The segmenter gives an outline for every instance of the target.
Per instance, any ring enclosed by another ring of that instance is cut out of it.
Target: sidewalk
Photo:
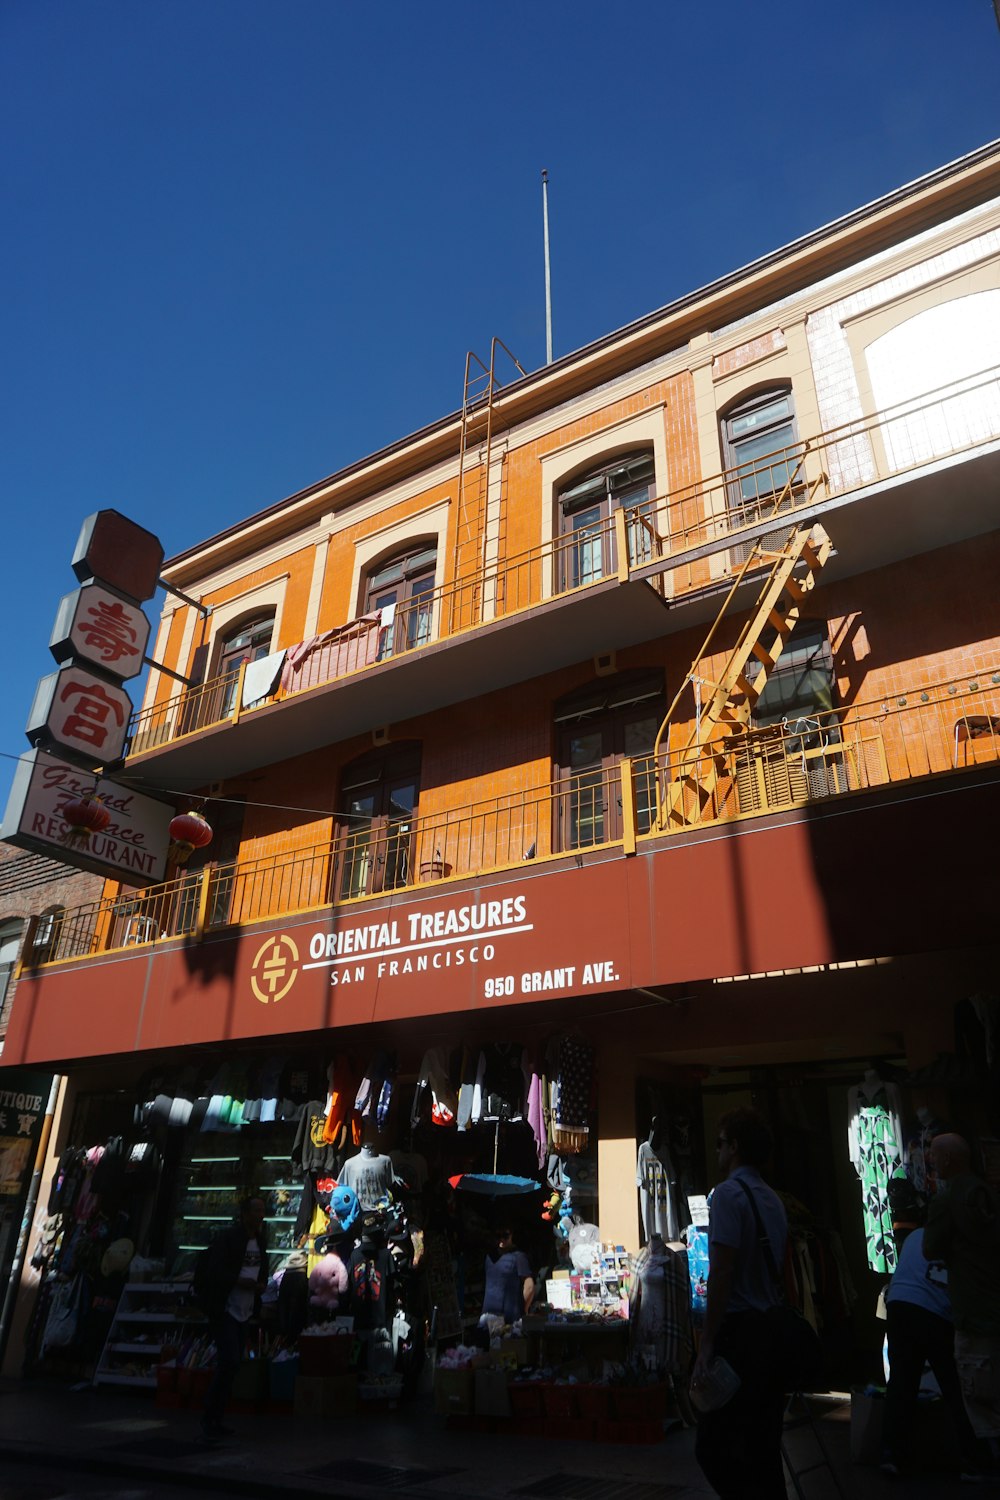
[[[233,1436],[213,1448],[200,1439],[198,1412],[158,1408],[150,1397],[8,1381],[0,1386],[0,1460],[9,1475],[16,1463],[62,1461],[78,1472],[174,1480],[247,1496],[338,1494],[346,1500],[374,1500],[388,1492],[421,1500],[503,1500],[514,1496],[556,1500],[691,1500],[711,1494],[693,1458],[693,1434],[681,1428],[670,1430],[662,1443],[638,1446],[517,1438],[497,1432],[455,1431],[423,1405],[338,1421],[307,1420],[281,1415],[231,1417]],[[889,1481],[876,1470],[853,1466],[849,1460],[849,1406],[831,1403],[820,1427],[847,1500],[897,1496],[902,1500],[956,1500],[959,1495],[1000,1493],[992,1486],[969,1486],[945,1474],[912,1481]],[[819,1456],[811,1433],[806,1427],[787,1436],[792,1460],[803,1468]],[[806,1500],[826,1500],[837,1493],[825,1471],[819,1469],[801,1480]]]

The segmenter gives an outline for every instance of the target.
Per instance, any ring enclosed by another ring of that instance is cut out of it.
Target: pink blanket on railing
[[[282,672],[281,685],[285,693],[296,692],[328,682],[376,661],[379,643],[380,612],[376,612],[358,617],[342,626],[318,635],[289,649]]]

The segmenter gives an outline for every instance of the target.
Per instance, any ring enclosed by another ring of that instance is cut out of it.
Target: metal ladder
[[[700,819],[720,777],[716,757],[709,752],[714,733],[745,734],[753,710],[801,614],[802,608],[833,548],[825,529],[818,524],[793,526],[783,547],[774,552],[759,542],[743,564],[691,668],[669,708],[654,743],[654,760],[658,765],[660,748],[669,732],[678,703],[690,683],[695,689],[696,707],[695,722],[685,743],[669,755],[667,775],[657,777],[657,830],[666,831]],[[770,563],[770,568],[749,617],[727,659],[717,682],[705,679],[699,668],[747,573],[752,567]],[[760,664],[752,681],[746,674],[752,657]],[[703,689],[708,691],[707,701],[702,701]]]
[[[453,566],[453,578],[457,583],[485,572],[488,560],[491,504],[498,540],[505,521],[504,451],[499,454],[501,473],[494,476],[494,429],[495,399],[502,386],[497,375],[498,354],[502,352],[522,377],[526,372],[504,342],[495,336],[491,341],[489,364],[485,364],[472,350],[466,356],[463,395]],[[461,590],[463,614],[470,611],[470,618],[453,621],[452,628],[478,623],[483,602],[480,596],[471,604]]]

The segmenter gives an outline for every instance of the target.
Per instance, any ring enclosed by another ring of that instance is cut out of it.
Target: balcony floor
[[[245,712],[236,726],[227,721],[161,747],[129,757],[126,771],[132,784],[195,789],[364,733],[379,725],[400,722],[595,656],[659,637],[667,628],[668,612],[656,589],[641,579],[623,585],[613,578],[416,650],[260,709]]]

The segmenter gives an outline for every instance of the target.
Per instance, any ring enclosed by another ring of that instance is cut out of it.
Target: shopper
[[[194,1290],[206,1312],[216,1351],[216,1369],[207,1395],[201,1430],[208,1441],[216,1441],[227,1433],[222,1420],[243,1354],[246,1325],[254,1312],[258,1298],[267,1281],[267,1250],[264,1201],[254,1197],[242,1202],[238,1220],[218,1233],[199,1259],[194,1278]]]
[[[505,1324],[513,1324],[529,1311],[533,1301],[535,1286],[530,1263],[526,1255],[517,1248],[513,1230],[507,1225],[498,1230],[496,1253],[485,1257],[485,1292],[482,1313],[483,1323],[489,1318],[501,1320]]]
[[[932,1201],[923,1240],[924,1255],[929,1259],[940,1260],[947,1266],[955,1329],[955,1359],[966,1409],[975,1435],[990,1442],[995,1460],[1000,1439],[1000,1200],[992,1187],[972,1171],[970,1146],[962,1137],[951,1133],[935,1137],[930,1148],[931,1160],[940,1185]]]
[[[976,1472],[990,1457],[975,1437],[964,1405],[954,1355],[954,1328],[947,1284],[947,1271],[941,1262],[927,1260],[924,1251],[924,1229],[919,1227],[912,1230],[903,1243],[886,1298],[889,1377],[886,1394],[882,1472],[899,1476],[912,1470],[918,1394],[925,1363],[929,1363],[951,1417],[959,1445],[963,1473]]]
[[[785,1490],[781,1450],[784,1392],[773,1378],[760,1315],[780,1302],[781,1293],[768,1266],[748,1193],[756,1204],[776,1267],[784,1265],[787,1237],[787,1216],[778,1195],[765,1184],[759,1172],[771,1153],[771,1130],[758,1110],[738,1107],[720,1119],[717,1144],[719,1168],[724,1177],[710,1198],[709,1263],[706,1317],[699,1351],[692,1374],[692,1397],[711,1385],[711,1366],[716,1357],[724,1359],[740,1379],[739,1388],[726,1404],[699,1417],[695,1452],[704,1474],[722,1500],[784,1500]]]

